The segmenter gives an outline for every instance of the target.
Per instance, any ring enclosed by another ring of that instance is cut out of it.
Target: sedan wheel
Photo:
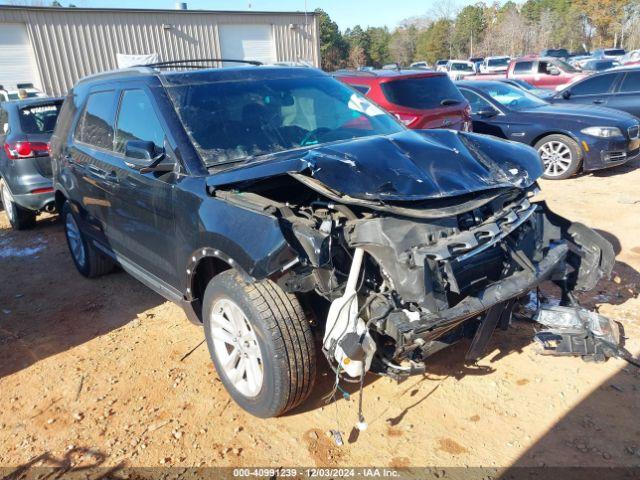
[[[229,299],[224,298],[218,300],[212,307],[210,326],[210,333],[213,340],[215,354],[227,377],[236,389],[243,395],[250,398],[257,396],[261,389],[263,381],[263,361],[256,335],[245,314],[237,304]]]
[[[543,164],[543,177],[547,179],[559,180],[568,178],[575,174],[579,170],[582,160],[582,153],[577,143],[571,138],[565,135],[557,134],[551,134],[538,141],[535,145]]]
[[[573,160],[571,151],[568,146],[563,143],[556,141],[549,141],[551,142],[544,143],[538,150],[545,167],[545,175],[555,177],[565,174],[571,165]]]

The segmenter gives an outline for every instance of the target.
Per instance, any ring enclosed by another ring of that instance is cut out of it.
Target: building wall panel
[[[116,68],[116,53],[133,54],[158,53],[161,60],[165,61],[189,58],[220,58],[219,24],[269,24],[272,29],[277,61],[307,61],[319,67],[319,46],[317,18],[312,14],[294,13],[223,12],[152,10],[127,10],[32,8],[0,6],[0,23],[24,23],[33,47],[40,74],[40,82],[45,92],[54,95],[64,94],[80,77]]]

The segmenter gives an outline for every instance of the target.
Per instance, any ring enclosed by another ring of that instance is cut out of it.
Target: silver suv
[[[51,178],[52,172],[49,154],[49,141],[54,129],[63,98],[34,98],[0,104],[0,141],[2,145],[0,152],[0,192],[5,212],[13,228],[18,230],[32,227],[35,223],[36,215],[43,211],[51,212],[55,211],[54,195]]]

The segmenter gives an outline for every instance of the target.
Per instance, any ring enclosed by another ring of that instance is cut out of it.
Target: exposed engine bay
[[[533,202],[538,187],[507,190],[471,202],[473,207],[465,211],[458,205],[452,215],[445,206],[431,212],[431,218],[424,218],[426,209],[413,211],[405,205],[399,215],[360,206],[340,204],[319,196],[315,191],[293,183],[290,178],[276,187],[256,184],[249,191],[218,190],[214,194],[229,201],[242,203],[278,216],[283,234],[300,255],[279,273],[276,280],[287,292],[312,293],[329,302],[329,309],[314,312],[323,332],[323,350],[333,367],[356,379],[367,370],[397,378],[424,371],[425,360],[434,353],[466,337],[474,338],[466,360],[473,362],[482,357],[487,342],[496,326],[508,327],[513,310],[541,283],[548,280],[556,282],[563,290],[563,297],[568,303],[573,291],[592,289],[600,278],[610,274],[615,259],[611,245],[595,232],[580,224],[572,223],[552,213],[543,202]],[[307,201],[279,201],[277,192],[287,192],[287,198],[297,197]]]

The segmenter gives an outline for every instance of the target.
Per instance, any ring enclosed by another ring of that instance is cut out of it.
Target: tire
[[[71,256],[79,273],[88,278],[94,278],[109,273],[113,270],[115,265],[114,261],[98,250],[94,245],[87,241],[79,227],[75,216],[68,202],[65,202],[61,211],[61,219],[63,223],[65,231],[65,235]]]
[[[582,161],[582,152],[577,142],[568,136],[559,134],[552,134],[542,138],[536,143],[534,147],[538,152],[543,163],[544,172],[542,178],[553,180],[567,179],[574,175],[579,171]]]
[[[209,283],[205,291],[203,301],[203,319],[206,339],[210,354],[220,379],[231,396],[240,407],[255,416],[265,418],[278,416],[300,405],[309,395],[315,382],[316,360],[315,346],[309,323],[296,297],[286,293],[272,281],[268,280],[247,284],[234,270],[227,270],[214,277]],[[241,321],[234,324],[232,313],[237,315],[238,311],[244,318],[236,316]]]
[[[26,209],[16,204],[13,200],[13,198],[3,179],[0,182],[0,197],[2,200],[4,210],[12,228],[16,230],[23,230],[33,228],[36,222],[36,212],[31,210]]]

